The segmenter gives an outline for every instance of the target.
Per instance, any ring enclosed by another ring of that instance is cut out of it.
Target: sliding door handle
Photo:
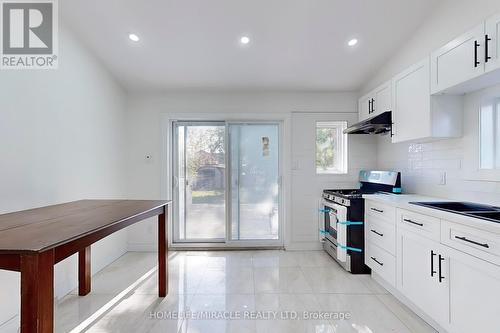
[[[478,60],[478,49],[480,45],[478,41],[474,41],[474,67],[477,68],[479,66],[480,62]]]
[[[489,55],[489,43],[492,39],[491,38],[490,39],[488,34],[486,34],[485,37],[485,63],[488,63],[489,60],[493,58],[490,56]]]

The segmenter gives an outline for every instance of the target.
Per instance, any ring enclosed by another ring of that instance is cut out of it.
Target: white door
[[[387,111],[391,111],[392,109],[391,105],[392,103],[391,92],[392,94],[391,87],[391,83],[390,81],[380,86],[374,90],[374,101],[375,99],[372,116],[380,114]]]
[[[361,121],[367,119],[371,117],[371,113],[372,97],[370,94],[370,96],[366,96],[362,97],[359,101],[359,120]]]
[[[428,137],[431,135],[431,118],[429,64],[429,58],[426,59],[416,64],[394,77],[392,81],[392,93],[393,101],[392,105],[393,109],[392,115],[393,119],[393,143]]]
[[[398,236],[397,288],[411,301],[417,306],[432,317],[437,322],[442,325],[447,324],[449,320],[449,289],[448,258],[445,258],[438,243],[429,240],[407,230],[401,230]]]
[[[488,72],[500,68],[500,14],[497,14],[486,21],[486,31],[484,43],[485,52],[486,72]]]
[[[476,77],[484,73],[484,41],[485,29],[484,22],[475,28],[457,38],[431,54],[431,69],[432,73],[431,88],[432,94],[437,93],[471,79]]]
[[[500,293],[500,267],[455,250],[450,250],[450,279],[449,283],[450,289],[450,327],[449,331],[458,333],[481,332],[496,332],[500,327],[500,308],[498,304]]]

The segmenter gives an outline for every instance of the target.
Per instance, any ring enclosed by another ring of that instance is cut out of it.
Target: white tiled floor
[[[157,297],[157,276],[155,271],[156,253],[129,253],[96,275],[93,280],[92,293],[85,297],[79,297],[75,294],[68,295],[58,303],[56,310],[57,332],[121,332],[219,332],[316,332],[398,333],[415,332],[435,332],[432,328],[401,304],[368,276],[351,275],[344,271],[329,257],[323,252],[247,251],[216,251],[212,252],[178,252],[170,254],[169,267],[169,294],[164,300]],[[252,319],[162,319],[167,313],[188,313],[215,312],[220,315],[240,315],[251,313],[255,315],[295,313],[301,316],[304,311],[310,311],[350,315],[350,319],[289,319],[269,320],[261,317]],[[156,313],[157,319],[150,316]]]

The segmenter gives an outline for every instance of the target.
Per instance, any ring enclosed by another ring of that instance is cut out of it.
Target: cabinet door
[[[486,32],[484,41],[485,45],[484,47],[485,51],[486,72],[488,72],[500,68],[500,14],[497,14],[486,21]]]
[[[484,73],[484,37],[485,27],[483,23],[470,31],[457,38],[431,54],[431,90],[433,94],[441,92],[446,89],[467,81]]]
[[[380,114],[384,112],[392,110],[391,103],[392,105],[391,92],[392,94],[391,87],[391,82],[388,82],[374,90],[374,101],[375,99],[374,107],[374,111],[371,116],[374,116]]]
[[[371,98],[373,97],[367,95],[367,96],[362,97],[359,101],[359,120],[361,121],[367,119],[371,116],[370,111],[371,113]]]
[[[400,142],[424,138],[431,136],[431,117],[429,65],[429,58],[427,58],[412,66],[403,72],[394,77],[392,81],[392,95],[393,101],[392,105],[393,109],[392,115],[393,121],[393,142]]]
[[[447,267],[448,263],[448,259],[443,257],[440,251],[441,245],[438,243],[419,236],[409,231],[399,231],[398,236],[397,287],[407,298],[439,324],[444,325],[448,324],[449,320],[449,306],[448,271]],[[441,269],[439,269],[439,261],[441,257]]]
[[[500,308],[498,305],[500,293],[500,267],[455,250],[450,250],[449,254],[450,262],[449,264],[450,276],[449,286],[450,290],[450,332],[464,333],[475,332],[497,332],[500,327]]]

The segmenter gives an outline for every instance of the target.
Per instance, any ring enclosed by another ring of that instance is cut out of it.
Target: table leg
[[[53,333],[54,327],[54,250],[49,250],[42,253],[21,255],[20,265],[21,275],[21,333]]]
[[[165,212],[158,216],[158,267],[159,285],[158,289],[159,293],[159,297],[166,297],[168,290],[168,257],[167,234],[167,209],[165,206]]]
[[[91,289],[91,246],[88,246],[82,250],[78,252],[79,286],[79,296],[84,296],[90,293]]]

